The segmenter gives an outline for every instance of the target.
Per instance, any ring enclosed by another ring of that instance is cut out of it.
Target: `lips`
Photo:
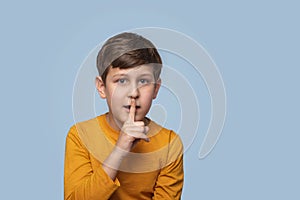
[[[129,105],[125,105],[127,106],[122,106],[125,107],[123,108],[130,109],[131,106]],[[141,106],[136,105],[136,109],[142,108],[141,107]]]

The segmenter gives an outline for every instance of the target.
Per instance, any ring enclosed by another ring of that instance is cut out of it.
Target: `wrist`
[[[115,157],[120,159],[121,160],[128,155],[129,151],[128,150],[124,150],[127,148],[123,148],[117,145],[113,148],[113,149],[111,153],[111,155]]]

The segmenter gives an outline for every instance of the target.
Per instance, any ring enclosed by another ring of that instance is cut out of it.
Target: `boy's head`
[[[96,86],[99,93],[102,98],[106,99],[109,109],[108,118],[110,125],[117,129],[121,127],[123,123],[127,120],[130,107],[130,101],[135,98],[136,106],[135,120],[143,120],[150,108],[153,100],[157,95],[161,81],[159,77],[161,72],[162,60],[155,46],[148,40],[143,37],[133,33],[122,33],[107,40],[102,47],[97,56],[97,67],[100,75],[96,78]]]
[[[147,39],[141,36],[134,33],[129,33],[125,32],[112,37],[105,42],[98,54],[97,59],[97,66],[98,72],[105,84],[106,80],[106,76],[111,68],[118,68],[122,69],[131,68],[146,64],[153,64],[153,72],[157,81],[161,71],[162,61],[160,56],[157,50],[153,44]]]

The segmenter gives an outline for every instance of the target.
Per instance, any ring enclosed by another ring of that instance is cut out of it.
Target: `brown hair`
[[[105,84],[107,74],[110,68],[119,68],[123,69],[136,67],[140,65],[147,64],[152,64],[154,73],[155,80],[157,80],[160,74],[162,65],[162,61],[160,56],[155,46],[147,39],[137,34],[125,32],[114,36],[107,40],[102,47],[99,52],[97,58],[97,68],[100,76]]]

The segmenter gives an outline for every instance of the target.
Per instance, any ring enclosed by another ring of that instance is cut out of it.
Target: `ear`
[[[155,99],[156,98],[161,85],[161,79],[160,78],[156,81],[155,85],[154,94],[153,95],[153,99]]]
[[[95,82],[96,88],[101,98],[105,99],[106,98],[105,85],[101,77],[99,76],[97,76],[95,80]]]

